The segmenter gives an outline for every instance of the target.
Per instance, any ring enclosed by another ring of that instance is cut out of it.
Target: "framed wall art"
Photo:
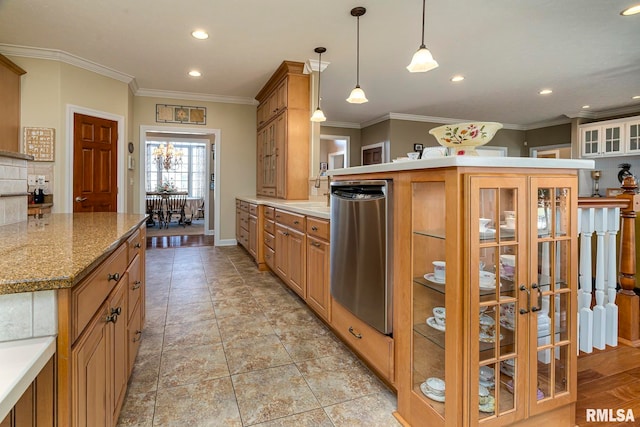
[[[33,127],[24,127],[23,139],[24,149],[24,153],[34,156],[34,161],[54,161],[55,133],[55,128]]]
[[[181,105],[156,104],[156,122],[161,123],[178,123],[187,124],[206,125],[206,107],[185,106]]]

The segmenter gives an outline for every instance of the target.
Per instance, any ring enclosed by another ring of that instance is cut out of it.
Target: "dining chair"
[[[148,195],[146,199],[146,211],[150,218],[151,225],[155,227],[155,221],[157,220],[159,229],[163,227],[165,219],[163,198],[158,195]]]
[[[179,217],[178,218],[178,223],[184,227],[186,226],[185,217],[185,207],[187,199],[187,195],[171,195],[166,200],[167,204],[165,226],[165,228],[168,228],[168,225],[175,216]]]

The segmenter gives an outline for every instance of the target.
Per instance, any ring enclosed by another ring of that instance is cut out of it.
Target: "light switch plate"
[[[37,180],[36,175],[28,175],[28,184],[29,186],[33,186],[36,185]]]
[[[45,183],[45,176],[43,175],[38,175],[37,178],[37,185],[44,185]]]

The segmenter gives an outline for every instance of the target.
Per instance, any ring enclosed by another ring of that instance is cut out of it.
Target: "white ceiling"
[[[331,63],[322,74],[322,107],[330,123],[365,123],[390,113],[468,120],[491,120],[523,128],[565,120],[567,115],[597,116],[606,111],[640,111],[640,100],[632,100],[632,95],[640,95],[640,15],[622,17],[619,12],[639,0],[428,0],[425,42],[441,66],[431,72],[411,74],[405,68],[420,43],[422,2],[418,0],[194,0],[183,2],[164,0],[113,0],[109,1],[59,0],[0,0],[0,45],[0,52],[7,52],[11,45],[59,50],[132,77],[139,94],[167,91],[216,97],[228,97],[232,101],[244,102],[254,97],[283,59],[304,62],[318,57],[313,48],[321,45],[328,49],[322,60]],[[370,102],[356,106],[345,101],[356,80],[356,19],[349,14],[352,7],[365,6],[368,12],[360,19],[360,83]],[[206,29],[211,35],[207,41],[197,41],[189,35],[193,29]],[[204,74],[198,79],[187,77],[187,71],[196,68]],[[448,80],[456,73],[467,78],[456,85]],[[539,89],[553,88],[553,95],[539,96]],[[591,106],[587,113],[579,113],[585,103]]]

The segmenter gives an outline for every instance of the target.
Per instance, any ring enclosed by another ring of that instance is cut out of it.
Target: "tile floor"
[[[117,426],[376,426],[400,426],[391,414],[396,408],[396,396],[357,359],[309,309],[271,273],[259,272],[246,252],[237,247],[199,246],[147,250],[147,316],[143,339]]]

